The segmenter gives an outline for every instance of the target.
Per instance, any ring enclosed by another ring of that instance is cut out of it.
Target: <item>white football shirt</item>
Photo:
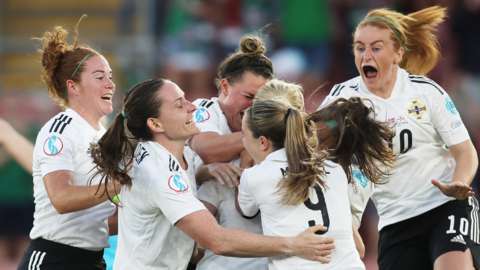
[[[248,219],[240,215],[236,209],[235,204],[236,197],[234,189],[221,184],[214,180],[205,182],[201,185],[198,191],[197,197],[201,200],[209,203],[216,207],[217,211],[216,217],[219,223],[222,227],[239,229],[262,235],[261,225],[259,215]],[[197,270],[226,270],[230,269],[257,270],[268,269],[268,260],[265,258],[237,258],[233,257],[216,255],[207,249],[204,256],[197,265]]]
[[[385,99],[370,93],[359,76],[340,84],[335,85],[320,107],[324,106],[339,98],[347,98],[355,96],[366,98],[373,102],[376,120],[386,122],[393,126],[396,134],[393,140],[393,149],[397,156],[396,164],[386,184],[376,185],[372,198],[380,217],[379,228],[422,214],[448,201],[454,199],[444,195],[441,191],[430,183],[433,178],[446,183],[451,182],[455,166],[455,162],[447,147],[461,143],[469,139],[468,133],[454,104],[446,92],[435,82],[423,76],[411,75],[399,67],[393,91],[389,98]]]
[[[231,134],[232,132],[228,124],[228,122],[218,102],[218,98],[215,97],[210,99],[196,99],[193,103],[197,108],[193,115],[193,118],[197,126],[201,132],[213,132],[217,133],[221,135]]]
[[[73,185],[86,186],[93,175],[91,170],[95,167],[88,151],[91,143],[96,143],[106,131],[103,127],[99,130],[94,129],[89,123],[72,109],[67,109],[50,119],[41,129],[36,139],[34,150],[33,167],[34,197],[35,207],[33,227],[29,235],[33,239],[41,237],[47,240],[90,250],[100,250],[108,246],[107,238],[108,234],[107,218],[115,212],[115,206],[108,201],[87,209],[64,214],[59,214],[53,206],[46,191],[43,179],[49,173],[62,170],[72,171],[73,175]],[[91,180],[93,185],[98,184],[99,176]]]
[[[149,141],[139,143],[135,153],[135,158],[132,170],[132,187],[122,187],[118,218],[119,222],[119,234],[117,251],[114,266],[115,270],[128,269],[143,269],[147,270],[160,269],[176,269],[181,270],[186,269],[194,248],[194,241],[182,231],[175,227],[175,223],[185,216],[194,212],[205,209],[204,205],[195,198],[193,190],[194,181],[191,175],[181,168],[177,159],[158,143]]]
[[[210,203],[217,208],[217,213],[216,218],[220,225],[227,228],[232,228],[241,229],[249,232],[262,234],[260,216],[258,215],[251,219],[247,219],[239,215],[235,207],[235,201],[234,190],[220,184],[215,180],[205,182],[200,188],[198,195],[199,199]],[[220,135],[227,135],[232,133],[228,125],[228,122],[219,105],[217,97],[210,99],[200,99],[193,101],[197,108],[194,114],[194,121],[201,132],[214,132]],[[267,260],[264,258],[241,258],[216,255],[207,249],[205,255],[199,263],[197,269],[201,270],[218,269],[267,269]],[[240,164],[240,159],[236,159],[230,162],[238,167]]]
[[[264,161],[257,165],[244,171],[241,178],[238,197],[240,207],[245,215],[253,215],[260,211],[264,235],[279,236],[294,236],[304,231],[310,226],[321,223],[329,229],[323,236],[334,238],[336,247],[329,264],[323,264],[298,257],[277,256],[269,258],[269,270],[312,269],[365,269],[356,249],[353,237],[350,207],[347,193],[348,185],[345,173],[339,165],[329,161],[326,162],[327,177],[323,177],[327,188],[322,188],[318,185],[310,189],[310,197],[304,203],[294,206],[283,205],[277,187],[287,171],[287,158],[284,148],[269,154]]]

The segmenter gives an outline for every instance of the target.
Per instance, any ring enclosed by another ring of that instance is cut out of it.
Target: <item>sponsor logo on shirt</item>
[[[453,102],[450,98],[447,97],[445,100],[445,107],[448,112],[454,115],[458,114],[458,111],[455,106]]]
[[[407,111],[410,116],[415,118],[418,120],[422,119],[423,116],[427,109],[426,105],[419,99],[412,99],[408,104]]]
[[[360,170],[356,169],[355,169],[353,170],[352,171],[352,175],[357,183],[364,188],[366,188],[368,183],[368,179],[366,177]]]
[[[185,182],[180,174],[172,174],[168,179],[168,184],[169,188],[178,193],[187,191],[189,188],[189,187],[186,181]]]
[[[43,146],[43,150],[46,155],[50,156],[54,156],[58,154],[62,151],[63,147],[63,143],[59,136],[55,134],[51,134],[45,141]]]
[[[198,107],[195,112],[194,115],[193,119],[196,123],[200,123],[208,120],[209,118],[210,120],[210,114],[207,109],[202,107]]]

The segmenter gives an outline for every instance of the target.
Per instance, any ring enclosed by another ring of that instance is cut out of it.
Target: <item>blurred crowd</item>
[[[413,1],[389,0],[213,0],[167,0],[149,2],[147,35],[149,42],[136,41],[134,50],[120,41],[113,54],[119,64],[113,76],[121,93],[134,83],[152,76],[169,78],[185,90],[189,99],[214,96],[217,92],[213,79],[219,62],[236,48],[241,36],[247,33],[261,36],[268,44],[267,55],[272,59],[277,77],[304,85],[307,111],[315,110],[333,85],[356,75],[352,52],[352,33],[357,22],[372,8],[389,7],[406,14],[434,4],[448,7],[448,19],[441,26],[438,34],[442,55],[441,61],[429,76],[438,83],[450,94],[462,116],[477,149],[480,145],[480,121],[476,120],[480,111],[480,0],[443,0],[439,1],[421,0]],[[0,270],[14,263],[23,252],[33,216],[32,177],[0,151]],[[37,91],[12,91],[0,90],[0,117],[6,119],[33,141],[40,124],[59,110],[47,97],[45,88]],[[368,269],[376,269],[377,220],[375,211],[371,206],[364,217],[361,229],[367,248],[365,261]],[[124,0],[116,19],[118,26],[118,40],[127,40],[133,36],[136,29],[134,17],[140,12],[138,2],[131,0]],[[116,101],[121,101],[123,94],[117,92]]]

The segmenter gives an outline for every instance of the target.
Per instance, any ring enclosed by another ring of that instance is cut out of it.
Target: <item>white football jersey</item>
[[[379,228],[422,214],[448,201],[454,199],[444,195],[441,191],[431,184],[431,179],[437,179],[443,182],[451,182],[455,165],[455,161],[448,150],[449,146],[461,143],[469,139],[468,133],[453,102],[445,91],[433,81],[423,76],[410,75],[404,70],[399,68],[395,85],[390,97],[385,99],[370,93],[359,76],[340,84],[335,85],[320,107],[324,106],[339,98],[349,98],[355,96],[369,99],[373,103],[376,120],[389,123],[394,129],[396,134],[393,140],[393,149],[397,156],[396,163],[386,184],[376,185],[372,198],[380,217]]]
[[[119,231],[118,244],[114,266],[115,270],[128,269],[144,269],[148,270],[159,269],[186,269],[194,248],[194,241],[182,231],[175,227],[175,223],[185,216],[194,212],[205,209],[204,205],[195,198],[193,190],[194,182],[192,176],[181,168],[177,159],[158,143],[149,141],[139,143],[136,149],[134,163],[132,170],[132,187],[122,187],[121,198],[118,216],[119,222]]]
[[[201,132],[212,132],[216,133],[220,135],[227,135],[232,133],[227,120],[218,102],[218,98],[215,97],[210,99],[196,99],[193,103],[197,108],[193,115],[193,118],[198,128]],[[235,165],[240,166],[240,159],[236,159],[231,162]]]
[[[199,190],[198,198],[211,204],[217,208],[217,220],[222,227],[240,229],[250,232],[260,234],[262,233],[261,224],[259,215],[249,219],[242,217],[237,211],[235,207],[235,202],[234,189],[222,185],[215,180],[203,183]],[[228,125],[227,120],[220,107],[216,97],[211,99],[198,99],[193,102],[197,107],[194,116],[194,121],[201,132],[214,132],[220,135],[226,135],[232,133]],[[198,270],[223,269],[267,269],[267,260],[264,258],[242,258],[216,255],[207,249],[204,256],[197,266]],[[230,162],[237,166],[240,166],[240,159],[236,159]]]
[[[33,239],[41,237],[48,240],[72,246],[90,250],[100,250],[108,246],[108,231],[107,218],[115,212],[115,206],[108,201],[90,208],[60,215],[53,206],[45,188],[43,178],[49,173],[62,170],[71,171],[73,175],[73,185],[87,186],[94,173],[90,171],[95,167],[88,151],[91,143],[96,143],[106,131],[102,126],[99,130],[94,129],[88,122],[72,109],[67,109],[49,120],[41,129],[36,139],[33,157],[33,176],[35,209],[33,227],[29,235]],[[99,177],[91,179],[93,185],[98,183]]]
[[[196,99],[193,103],[197,108],[193,115],[193,118],[197,126],[201,132],[213,132],[217,133],[221,135],[231,134],[232,132],[229,126],[226,118],[222,111],[218,102],[218,98],[215,97],[210,99]]]
[[[235,202],[236,198],[234,189],[221,184],[217,181],[212,180],[204,183],[199,188],[197,196],[201,201],[207,202],[216,207],[217,211],[216,217],[221,227],[238,229],[258,234],[262,234],[262,232],[259,215],[249,219],[243,217],[236,211]],[[209,250],[206,250],[204,255],[197,265],[197,270],[226,270],[231,269],[254,270],[264,270],[268,269],[268,260],[265,258],[242,258],[216,255]]]
[[[310,198],[303,203],[295,206],[281,204],[277,186],[287,172],[287,161],[285,149],[281,149],[269,154],[264,161],[257,165],[244,171],[241,178],[238,196],[239,205],[243,213],[248,216],[252,216],[260,212],[264,234],[274,236],[296,236],[311,226],[322,224],[329,229],[323,236],[334,238],[336,247],[332,255],[330,263],[324,264],[297,257],[278,256],[269,258],[269,270],[312,269],[365,269],[356,249],[353,237],[350,207],[347,193],[348,185],[345,173],[339,165],[329,161],[325,164],[327,173],[324,179],[327,187],[323,188],[318,185],[310,189]]]

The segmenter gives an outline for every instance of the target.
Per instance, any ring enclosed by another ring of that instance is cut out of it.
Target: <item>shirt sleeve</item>
[[[435,128],[445,144],[449,146],[455,145],[470,139],[468,132],[454,103],[449,96],[445,91],[436,91],[430,97],[432,110],[431,115],[431,120]]]
[[[252,178],[250,176],[250,169],[245,169],[240,179],[240,184],[238,188],[238,200],[239,206],[242,211],[243,215],[249,217],[255,216],[259,210],[259,206],[251,188],[250,187]]]
[[[357,228],[359,228],[361,223],[362,217],[370,197],[372,196],[374,190],[374,186],[364,175],[359,169],[353,169],[352,172],[352,176],[353,182],[348,184],[348,193],[350,204],[353,225]]]
[[[202,184],[199,189],[197,195],[197,197],[199,200],[207,202],[218,208],[222,200],[222,190],[219,183],[214,180],[210,181],[208,181]]]
[[[206,209],[202,203],[194,196],[193,190],[188,179],[186,179],[187,175],[181,169],[173,172],[168,170],[170,169],[163,164],[161,164],[160,158],[157,162],[152,162],[154,166],[147,166],[152,164],[147,163],[144,167],[145,173],[139,176],[147,178],[150,185],[148,193],[153,202],[162,212],[172,225],[185,216],[197,211]]]
[[[193,103],[198,107],[193,114],[193,118],[197,126],[201,132],[214,132],[222,135],[218,122],[219,120],[219,116],[215,109],[218,104],[214,104],[214,101],[207,100],[203,99],[197,100]]]
[[[76,151],[76,147],[75,140],[73,140],[72,136],[68,136],[68,134],[61,134],[54,132],[48,133],[43,136],[37,142],[39,145],[35,147],[41,147],[41,149],[36,149],[36,152],[39,156],[39,165],[42,177],[54,171],[64,170],[73,171],[74,169],[74,155]]]

